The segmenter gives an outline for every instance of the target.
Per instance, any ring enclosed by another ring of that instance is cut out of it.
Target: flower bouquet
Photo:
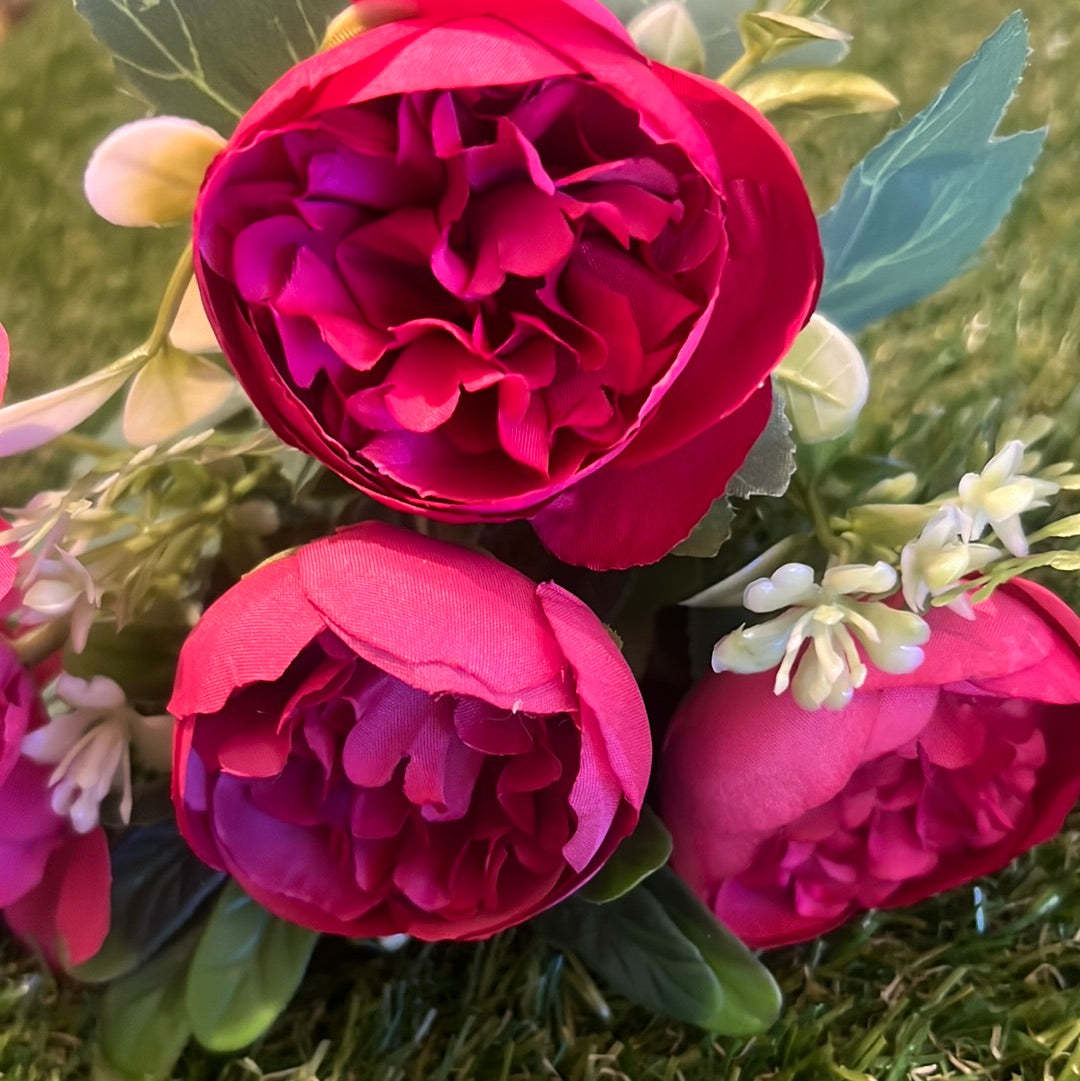
[[[64,451],[65,480],[7,508],[0,529],[0,905],[7,927],[45,970],[96,988],[92,1065],[100,1078],[166,1078],[184,1053],[240,1053],[272,1027],[304,981],[342,964],[379,974],[398,956],[444,958],[487,988],[495,950],[563,1025],[564,985],[609,1024],[609,992],[705,1037],[669,1068],[732,1069],[783,1008],[767,950],[820,938],[988,875],[1060,830],[1080,791],[1080,619],[1060,596],[1079,565],[1071,397],[1056,419],[999,399],[951,394],[931,356],[868,366],[854,336],[959,276],[1001,222],[1041,152],[1044,131],[994,135],[1028,59],[1026,21],[1016,13],[996,27],[933,102],[866,152],[820,217],[775,120],[808,146],[827,123],[894,111],[898,100],[875,78],[841,66],[849,36],[811,0],[764,5],[702,0],[357,0],[76,0],[75,7],[154,114],[119,127],[99,144],[84,172],[88,204],[115,227],[168,227],[173,265],[142,343],[70,383],[0,407],[0,455]],[[387,1066],[385,1076],[512,1076],[516,1041],[496,1009],[469,1058]],[[386,979],[378,1046],[423,1045],[435,1006],[396,1007]],[[873,377],[930,384],[909,410],[863,414]],[[353,1005],[295,1074],[311,1078],[355,1024]],[[557,1076],[602,1076],[585,1058],[547,1067]],[[20,348],[0,330],[0,390]]]

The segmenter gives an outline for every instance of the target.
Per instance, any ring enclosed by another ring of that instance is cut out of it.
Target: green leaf
[[[759,53],[762,59],[767,59],[809,42],[819,40],[846,42],[850,39],[850,35],[826,22],[812,18],[787,13],[763,10],[746,12],[738,19],[739,32],[746,50]]]
[[[725,494],[729,497],[744,498],[754,495],[783,495],[795,470],[795,446],[791,438],[792,426],[786,414],[782,394],[774,394],[770,419],[762,434],[754,444],[742,466],[729,483]]]
[[[185,976],[191,952],[198,934],[198,928],[192,928],[149,962],[124,978],[110,984],[101,1001],[93,1075],[99,1081],[155,1081],[168,1076],[192,1034],[186,1016],[184,997]]]
[[[775,385],[784,399],[796,438],[802,444],[816,444],[843,436],[852,430],[868,396],[869,382],[866,365],[858,348],[846,335],[820,315],[815,313],[773,374]]]
[[[1028,541],[1033,544],[1049,538],[1072,537],[1080,535],[1080,514],[1074,514],[1050,523],[1029,536]]]
[[[623,840],[606,864],[577,894],[581,897],[596,904],[606,904],[626,894],[667,863],[672,851],[672,837],[659,818],[648,805],[643,805],[637,827],[631,835]]]
[[[574,897],[533,920],[538,930],[558,946],[570,950],[621,993],[653,1011],[700,1026],[710,1032],[731,1035],[748,1035],[765,1030],[777,1017],[781,999],[774,979],[749,950],[713,919],[675,874],[666,868],[646,878],[638,887],[602,907]]]
[[[100,951],[90,960],[72,971],[76,977],[87,982],[104,982],[126,975],[155,953],[187,924],[224,879],[224,875],[206,866],[195,857],[171,821],[127,829],[112,846],[111,923],[109,933]]]
[[[346,0],[75,0],[76,9],[86,18],[99,41],[114,54],[119,72],[160,112],[196,119],[226,135],[257,97],[288,69],[316,52],[329,21],[346,6]]]
[[[155,356],[137,373],[129,389],[123,412],[123,431],[125,439],[134,446],[141,447],[168,441],[199,425],[212,426],[211,418],[235,396],[240,400],[239,385],[228,370],[208,359],[185,352],[170,345]]]
[[[826,259],[825,283],[819,309],[850,333],[933,292],[958,275],[1002,220],[1041,150],[1046,130],[992,137],[1021,76],[1028,52],[1026,23],[1016,12],[985,42],[933,104],[878,145],[851,173],[836,204],[819,220]]]
[[[186,1009],[194,1036],[211,1051],[230,1051],[244,1047],[260,1036],[279,1015],[300,983],[318,937],[316,933],[273,916],[244,893],[235,882],[230,882],[221,894],[191,961],[186,988]]]
[[[895,108],[900,102],[884,85],[869,77],[857,72],[822,69],[788,68],[760,73],[739,85],[739,94],[759,111],[774,118],[779,114],[803,113],[822,118],[839,115],[872,113]]]
[[[729,502],[724,496],[712,503],[709,510],[693,529],[689,536],[672,550],[671,555],[700,558],[711,558],[717,554],[724,543],[729,539],[734,518],[734,513]]]

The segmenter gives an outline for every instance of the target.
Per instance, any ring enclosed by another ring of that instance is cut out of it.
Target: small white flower
[[[50,555],[37,558],[28,564],[25,572],[17,581],[17,588],[21,596],[22,606],[18,618],[23,625],[34,626],[70,617],[70,642],[76,653],[81,652],[85,646],[90,627],[101,601],[101,593],[88,570],[73,554],[58,547],[53,547]]]
[[[987,464],[981,473],[967,473],[958,485],[959,507],[970,517],[970,527],[963,536],[964,541],[978,540],[988,525],[1013,556],[1022,557],[1028,555],[1029,547],[1019,516],[1032,509],[1048,506],[1045,497],[1055,495],[1061,490],[1058,482],[1019,474],[1024,456],[1024,443],[1019,440],[1011,440]]]
[[[970,516],[953,503],[946,503],[927,524],[918,539],[905,545],[901,552],[901,577],[903,594],[908,607],[917,612],[925,611],[929,600],[951,589],[966,576],[981,569],[1001,556],[1001,551],[990,545],[971,543],[963,538],[971,534],[973,528]],[[967,596],[961,595],[947,606],[966,619],[974,619],[974,611]]]
[[[101,800],[113,789],[121,791],[120,816],[125,823],[129,821],[132,805],[131,768],[131,745],[135,746],[144,765],[164,771],[168,769],[173,721],[168,715],[144,717],[131,708],[121,688],[113,680],[98,675],[88,681],[63,673],[55,683],[55,698],[70,708],[53,716],[49,723],[25,735],[20,749],[24,755],[37,763],[55,765],[48,784],[52,788],[51,807],[56,814],[70,818],[75,831],[86,834],[99,824]]]
[[[874,665],[893,674],[913,671],[924,659],[920,647],[929,637],[929,628],[920,617],[870,598],[891,592],[898,582],[895,570],[883,561],[872,565],[839,565],[827,569],[819,585],[809,565],[787,563],[769,577],[756,580],[747,587],[742,601],[747,609],[761,613],[790,609],[774,619],[749,627],[744,626],[716,643],[712,662],[714,670],[744,674],[765,671],[780,665],[773,686],[777,696],[790,688],[797,703],[806,710],[843,708],[868,675],[856,645],[856,638]]]

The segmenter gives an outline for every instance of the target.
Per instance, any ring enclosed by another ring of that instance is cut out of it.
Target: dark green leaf
[[[836,204],[820,220],[827,275],[819,309],[850,333],[942,287],[960,273],[1003,218],[1041,150],[1046,131],[1021,132],[1002,139],[992,137],[1024,69],[1028,50],[1026,25],[1020,13],[1011,15],[960,70],[935,102],[875,148],[851,173]]]
[[[346,0],[75,0],[76,9],[87,19],[96,37],[115,55],[118,69],[157,110],[201,121],[226,134],[257,97],[287,69],[316,52],[330,19],[348,6]]]
[[[643,805],[638,825],[633,833],[622,842],[602,869],[579,891],[578,896],[596,904],[605,904],[627,893],[665,864],[671,855],[672,837],[659,818],[648,805]]]
[[[720,926],[671,871],[665,868],[645,879],[638,887],[602,907],[574,897],[536,918],[533,925],[553,943],[578,955],[583,962],[628,998],[656,1012],[726,1035],[747,1035],[765,1030],[776,1018],[780,1004],[780,993],[771,975],[741,943]]]
[[[272,916],[231,881],[221,894],[192,959],[186,986],[187,1013],[195,1037],[209,1050],[226,1051],[242,1048],[260,1036],[276,1018],[298,987],[318,937],[316,933]]]
[[[90,982],[113,980],[130,972],[154,954],[186,924],[224,879],[224,875],[206,866],[194,856],[171,821],[126,830],[112,847],[111,923],[109,933],[100,951],[89,961],[73,971],[78,978]]]
[[[728,497],[746,498],[752,495],[783,495],[795,470],[795,446],[791,437],[792,426],[785,413],[783,395],[774,392],[771,416],[765,429],[752,447],[742,466],[729,483],[726,493]]]
[[[782,1005],[781,993],[771,974],[745,945],[718,922],[681,878],[672,871],[665,869],[648,880],[648,888],[680,930],[699,950],[704,960],[720,980],[724,992],[722,1010],[714,1029],[732,1035],[748,1035],[762,1031],[777,1019]]]
[[[101,1001],[95,1058],[95,1077],[101,1081],[152,1081],[167,1077],[191,1035],[187,1020],[184,998],[185,976],[190,956],[198,935],[198,928],[192,928],[145,965],[109,986]]]

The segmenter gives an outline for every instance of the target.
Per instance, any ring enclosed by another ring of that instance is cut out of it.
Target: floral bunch
[[[1077,553],[1045,544],[1080,534],[1080,516],[1056,513],[1080,475],[1031,449],[1062,434],[1048,418],[1009,421],[977,434],[966,466],[937,490],[930,462],[874,455],[859,419],[870,377],[851,334],[949,280],[995,228],[1039,151],[1041,132],[991,137],[1027,55],[1023,20],[1008,19],[937,101],[868,154],[828,213],[816,218],[793,155],[763,114],[890,110],[897,100],[866,76],[831,70],[847,40],[808,0],[741,12],[731,27],[707,4],[481,0],[233,3],[123,10],[143,27],[149,53],[182,34],[200,62],[167,78],[116,29],[117,5],[84,0],[84,13],[160,113],[110,134],[87,166],[88,201],[117,226],[180,226],[177,260],[144,343],[75,383],[0,409],[0,453],[13,456],[51,443],[74,451],[70,484],[10,509],[0,534],[0,908],[10,929],[53,966],[107,987],[100,1053],[122,1076],[166,1075],[190,1035],[214,1050],[241,1048],[264,1030],[297,987],[318,936],[476,940],[525,922],[652,1008],[721,1033],[759,1032],[778,1011],[777,986],[749,949],[811,939],[865,908],[904,905],[990,871],[1057,831],[1080,792],[1080,756],[1070,732],[1080,707],[1080,618],[1026,572],[1080,569]],[[221,945],[242,934],[255,943],[263,990],[236,1003],[214,974]],[[138,987],[159,986],[172,1042],[119,1038]],[[661,951],[641,946],[644,927],[674,941],[706,992],[690,1003]],[[923,203],[911,177],[932,176],[954,194],[993,165],[995,179],[968,198]],[[673,616],[688,630],[689,653],[657,694],[656,660],[682,647],[666,638]],[[119,420],[90,435],[74,431],[124,390]],[[0,329],[0,394],[11,347]],[[786,68],[787,53],[822,66]]]

